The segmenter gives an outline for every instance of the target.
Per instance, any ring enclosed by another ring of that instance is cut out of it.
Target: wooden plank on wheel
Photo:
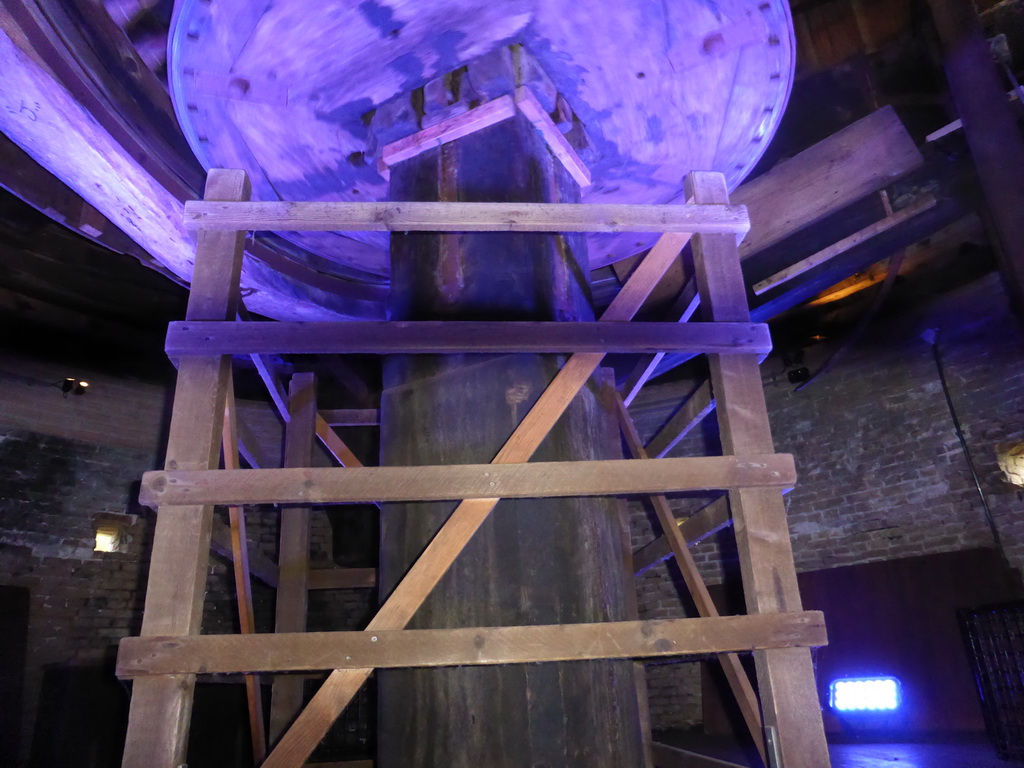
[[[368,631],[403,628],[448,569],[500,499],[462,501],[385,602],[368,627]],[[262,768],[299,768],[372,672],[368,669],[334,670],[268,757]],[[576,394],[603,360],[602,353],[578,353],[570,357],[495,458],[494,463],[520,463],[528,460]],[[601,317],[601,321],[629,321],[690,239],[690,234],[664,234],[643,260]]]
[[[258,671],[281,672],[308,672],[331,669],[431,667],[512,664],[603,659],[651,658],[714,653],[765,648],[824,645],[827,641],[822,613],[811,611],[801,613],[571,624],[433,629],[220,635],[128,639],[122,644],[118,659],[118,676],[127,677],[195,672],[230,674]]]
[[[748,613],[755,614],[801,610],[801,605],[784,503],[779,491],[748,489],[729,492]],[[826,768],[830,765],[809,651],[778,650],[755,652],[764,723],[774,736],[771,742],[785,768]],[[757,356],[709,356],[709,361],[713,394],[716,401],[723,453],[729,454],[757,450],[772,451],[772,441]],[[738,322],[749,320],[746,292],[734,238],[708,235],[695,238],[693,254],[701,301],[706,320]],[[725,202],[728,198],[723,178],[716,174],[692,174],[688,181],[697,202]]]
[[[200,629],[209,558],[213,510],[210,506],[165,507],[157,517],[141,633],[145,636],[197,634]],[[180,364],[164,465],[169,469],[211,469],[219,464],[226,394],[231,362],[228,356],[194,357]],[[194,684],[194,675],[155,677],[133,687],[123,761],[125,768],[180,765],[186,762],[186,747]],[[235,232],[206,232],[199,234],[191,290],[186,316],[190,320],[224,320],[235,317],[245,233]],[[250,195],[250,186],[244,172],[215,170],[209,173],[205,193],[206,199],[246,200]]]

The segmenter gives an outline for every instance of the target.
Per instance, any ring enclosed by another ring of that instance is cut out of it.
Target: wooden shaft
[[[196,635],[200,629],[214,510],[209,506],[164,508],[158,516],[150,565],[142,635]],[[219,463],[230,360],[227,356],[193,357],[179,366],[165,465],[166,469],[212,469]],[[169,768],[185,763],[188,728],[191,714],[194,675],[154,677],[133,688],[123,760],[124,768]],[[244,240],[244,233],[208,233],[199,236],[187,315],[190,320],[223,320],[234,317]],[[208,175],[206,198],[245,200],[249,195],[249,183],[243,172],[214,170]]]

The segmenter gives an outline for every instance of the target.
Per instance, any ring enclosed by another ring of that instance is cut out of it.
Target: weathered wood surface
[[[788,454],[632,460],[603,460],[493,464],[384,467],[239,470],[218,470],[201,472],[151,471],[144,474],[140,500],[147,504],[211,503],[216,504],[296,503],[318,504],[384,501],[565,497],[725,489],[744,487],[792,487],[796,478],[792,457]]]
[[[884,107],[778,165],[766,173],[739,187],[731,198],[731,203],[748,206],[752,229],[740,245],[740,258],[746,260],[804,228],[885,187],[900,177],[923,165],[924,159],[892,108]],[[679,293],[688,278],[677,265],[667,276],[662,289],[667,293]]]
[[[230,203],[190,201],[185,204],[185,226],[190,229],[219,230],[348,231],[435,232],[579,232],[720,233],[745,234],[751,227],[745,206],[575,204],[571,203],[409,202],[356,203],[350,202],[272,202]]]
[[[366,632],[325,632],[264,634],[256,636],[232,635],[205,635],[192,637],[128,638],[121,641],[116,672],[122,678],[181,673],[294,672],[366,667],[385,668],[517,664],[541,662],[657,657],[729,652],[759,648],[826,645],[827,639],[822,613],[809,610],[802,613],[580,624],[393,630]]]
[[[654,435],[646,445],[646,449],[650,456],[657,458],[663,457],[695,427],[703,421],[715,407],[710,382],[706,382],[694,390],[664,426]]]
[[[172,358],[185,355],[210,354],[383,354],[618,352],[648,352],[669,351],[697,353],[768,353],[772,347],[767,326],[758,324],[563,322],[468,322],[462,321],[374,322],[352,322],[336,323],[205,323],[173,322],[169,327],[164,351]]]
[[[513,40],[538,63],[585,127],[592,140],[594,184],[586,189],[586,202],[663,202],[680,193],[683,176],[693,168],[721,169],[734,187],[757,161],[783,113],[794,65],[788,4],[781,1],[722,0],[713,8],[698,4],[610,5],[598,13],[569,0],[546,2],[462,0],[415,9],[387,0],[368,6],[293,2],[266,7],[239,0],[226,0],[215,7],[197,2],[173,29],[170,83],[194,150],[209,165],[230,165],[234,157],[243,156],[254,179],[266,175],[269,199],[324,200],[386,200],[387,186],[376,172],[364,117],[403,94],[435,84],[450,72],[470,67],[457,98],[467,103],[499,96],[473,77],[474,61],[493,55]],[[373,240],[377,255],[369,260],[347,253],[355,242],[324,235],[301,240],[325,257],[386,275],[388,267],[385,239]],[[423,104],[419,114],[411,110],[409,135],[428,125],[433,104]],[[593,246],[591,255],[607,265],[607,251]],[[521,84],[510,79],[504,94]]]
[[[190,635],[200,631],[209,559],[213,506],[166,507],[157,518],[141,635]],[[164,465],[169,469],[209,469],[219,465],[227,387],[230,377],[230,356],[194,357],[180,365]],[[133,687],[123,761],[125,768],[184,764],[195,676],[155,677]],[[244,238],[241,234],[202,233],[196,252],[196,268],[186,317],[191,320],[235,317]],[[247,199],[249,192],[248,181],[240,171],[211,173],[205,194],[212,199]]]
[[[267,558],[254,547],[250,547],[248,553],[250,574],[267,585],[276,588],[278,579],[277,564]],[[233,559],[232,535],[229,527],[219,521],[215,520],[213,525],[211,541],[211,550],[216,554],[230,561]]]
[[[761,489],[730,491],[729,501],[732,512],[748,613],[770,613],[800,610],[801,605],[784,503],[780,491]],[[810,653],[806,651],[790,649],[754,652],[765,728],[773,728],[782,764],[790,768],[826,768],[830,765]],[[726,455],[751,450],[772,450],[772,440],[757,356],[709,356],[709,364],[723,451]],[[728,236],[704,235],[694,239],[694,266],[706,320],[742,322],[750,317],[736,243]],[[723,183],[710,174],[694,174],[688,181],[697,202],[724,202],[729,198]]]

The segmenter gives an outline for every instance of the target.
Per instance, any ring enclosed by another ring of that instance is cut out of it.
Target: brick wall
[[[777,451],[795,455],[800,483],[786,498],[797,570],[808,571],[923,554],[991,546],[992,538],[979,498],[952,425],[930,346],[920,339],[923,331],[935,327],[951,393],[1010,564],[1020,570],[1024,562],[1024,491],[1005,482],[994,457],[996,443],[1024,441],[1024,336],[1010,312],[995,274],[923,309],[875,321],[874,327],[838,364],[802,391],[796,392],[777,357],[767,359],[761,369]],[[652,717],[656,728],[682,727],[700,723],[699,680],[694,663],[651,667]],[[662,563],[638,577],[641,614],[650,618],[693,614],[680,596],[675,567]],[[695,558],[709,584],[737,572],[731,529],[693,546]],[[667,418],[681,385],[651,385],[633,408],[642,431],[649,435]],[[640,546],[653,536],[648,514],[636,504],[632,514],[634,545]],[[684,440],[670,455],[687,455],[717,440],[713,429]],[[822,355],[808,359],[812,371]]]
[[[93,371],[72,371],[47,363],[6,356],[0,358],[0,511],[0,584],[29,590],[29,624],[21,726],[22,764],[99,766],[119,765],[128,692],[113,676],[113,658],[119,638],[139,632],[155,512],[137,505],[137,484],[143,472],[161,465],[167,387],[107,376]],[[372,590],[322,590],[310,594],[310,629],[362,628],[376,599]],[[231,565],[211,557],[202,630],[208,634],[238,631]],[[273,507],[247,511],[249,534],[267,556],[276,559],[278,514]],[[264,454],[279,454],[280,429],[264,405],[239,403],[261,440]],[[313,510],[313,564],[331,565],[333,534],[324,511]],[[253,588],[257,630],[272,631],[274,591],[256,581]],[[94,552],[96,526],[101,521],[124,525],[120,552]],[[65,397],[53,384],[67,375],[85,378],[92,383],[86,395]]]

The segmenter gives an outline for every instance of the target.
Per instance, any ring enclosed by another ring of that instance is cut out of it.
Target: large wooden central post
[[[643,758],[633,664],[627,661],[379,671],[379,764],[384,768],[416,766],[518,767],[537,766],[640,766]],[[615,502],[592,499],[502,500],[410,623],[411,629],[572,623],[628,619],[630,583],[623,568],[621,522]],[[397,234],[392,236],[390,313],[393,320],[591,320],[585,247],[580,236],[499,233]],[[561,361],[552,355],[517,355],[397,356],[385,361],[381,417],[381,458],[384,465],[490,462],[553,377]],[[579,189],[524,117],[518,116],[394,166],[391,170],[391,201],[532,202],[579,202]],[[382,509],[380,573],[382,598],[388,594],[449,515],[454,503],[386,504]],[[617,435],[612,417],[591,386],[583,390],[535,455],[540,461],[616,458]]]

